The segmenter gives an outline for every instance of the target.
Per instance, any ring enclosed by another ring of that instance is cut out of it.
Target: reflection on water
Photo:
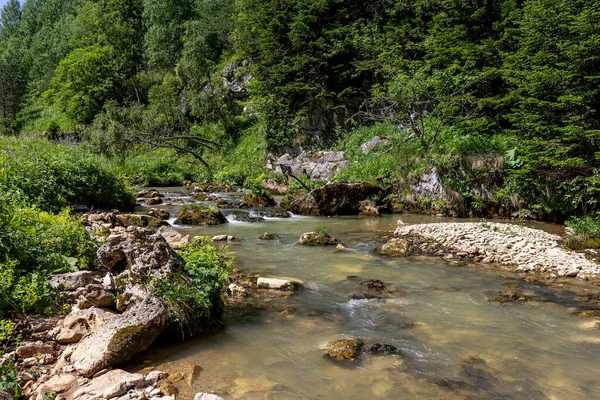
[[[593,329],[595,321],[574,317],[576,295],[594,288],[590,285],[558,290],[522,281],[524,276],[482,268],[452,266],[439,259],[429,258],[390,259],[373,255],[372,250],[394,226],[398,216],[389,216],[376,219],[342,218],[296,218],[269,220],[257,224],[241,223],[202,228],[180,227],[185,233],[234,235],[242,240],[228,244],[239,268],[262,274],[289,276],[305,280],[306,288],[289,296],[268,292],[226,309],[226,329],[185,343],[153,348],[139,358],[146,361],[136,369],[159,369],[185,376],[177,385],[182,392],[180,398],[190,398],[198,391],[214,392],[227,399],[397,399],[401,398],[446,399],[567,399],[600,398],[600,383],[596,377],[600,362],[600,332]],[[329,340],[356,336],[364,340],[367,348],[376,343],[389,344],[398,348],[402,355],[384,356],[367,355],[356,366],[344,367],[324,359],[322,347]],[[350,251],[295,245],[301,233],[325,227],[329,233],[343,241]],[[503,304],[486,301],[501,290],[518,285],[520,292],[535,299],[531,302]],[[360,283],[367,279],[381,279],[388,287],[384,293],[373,292]],[[407,224],[441,220],[418,216],[400,216]],[[267,231],[283,236],[279,241],[260,241],[255,238]],[[382,298],[364,298],[366,292]]]

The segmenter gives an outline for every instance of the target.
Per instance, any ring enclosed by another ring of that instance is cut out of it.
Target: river
[[[439,218],[408,215],[390,215],[379,218],[331,218],[299,217],[271,219],[258,223],[231,222],[226,225],[211,227],[174,227],[182,232],[203,235],[228,234],[240,239],[228,244],[236,268],[263,276],[286,276],[304,280],[305,288],[285,295],[268,291],[231,304],[226,308],[224,329],[183,343],[154,347],[141,355],[132,370],[158,369],[184,377],[176,384],[181,392],[179,398],[186,399],[201,391],[213,392],[227,399],[565,399],[600,398],[600,381],[597,376],[600,365],[600,330],[590,329],[593,322],[572,315],[581,304],[577,296],[599,292],[592,284],[577,284],[563,288],[549,288],[524,281],[525,275],[472,266],[457,266],[436,258],[414,257],[395,259],[376,255],[373,251],[395,227],[398,217],[407,223],[436,222]],[[368,348],[375,343],[394,345],[400,355],[379,356],[368,354],[357,365],[339,365],[324,358],[322,347],[331,339],[360,337]],[[300,234],[320,228],[342,241],[350,250],[338,250],[333,247],[309,247],[296,244]],[[520,292],[535,300],[502,304],[488,301],[501,291],[518,285]],[[363,294],[374,294],[361,283],[370,279],[381,279],[388,288],[375,299]],[[256,238],[266,231],[282,236],[279,240],[261,241]],[[550,225],[536,225],[549,230],[561,229]],[[175,212],[178,206],[163,207]],[[597,303],[585,304],[592,309]]]

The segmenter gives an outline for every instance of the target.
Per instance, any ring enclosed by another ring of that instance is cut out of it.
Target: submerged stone
[[[393,355],[400,354],[400,352],[394,345],[375,343],[370,347],[369,352],[369,353],[373,354],[384,355]]]
[[[354,361],[358,359],[361,355],[363,351],[364,343],[361,339],[341,339],[343,340],[338,340],[327,343],[325,350],[324,356],[328,358],[332,359],[336,361]]]
[[[299,280],[290,278],[273,278],[259,277],[257,280],[257,287],[260,289],[288,290],[296,290],[303,286],[303,282]]]
[[[386,243],[376,248],[375,250],[378,254],[395,257],[401,257],[408,256],[411,252],[410,246],[409,242],[405,239],[399,238],[392,238]]]

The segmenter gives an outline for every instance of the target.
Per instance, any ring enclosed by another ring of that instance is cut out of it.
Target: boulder
[[[402,257],[410,255],[411,251],[411,247],[409,243],[406,239],[398,238],[392,238],[386,243],[376,248],[376,252],[382,255],[390,256],[395,257]]]
[[[377,207],[381,210],[386,210],[389,206],[388,194],[386,190],[380,187],[367,182],[357,183],[332,182],[313,190],[307,194],[290,200],[286,208],[293,213],[303,215],[316,216],[359,215],[362,201],[369,200],[373,201],[373,207]]]
[[[163,202],[162,197],[154,197],[146,200],[146,204],[149,205],[155,205],[162,204]]]
[[[264,182],[265,189],[270,193],[273,195],[285,195],[287,192],[287,186],[278,182],[277,180],[273,179],[266,179]]]
[[[335,152],[329,151],[323,152],[304,152],[297,157],[287,154],[280,157],[277,161],[277,165],[275,169],[275,173],[281,173],[285,175],[299,177],[305,174],[309,176],[312,181],[327,181],[332,179],[342,169],[347,167],[349,161],[344,159],[346,152],[342,151]]]
[[[33,357],[39,354],[48,354],[53,355],[55,350],[52,343],[44,343],[40,341],[35,342],[26,342],[20,345],[16,350],[16,354],[19,359],[23,359]]]
[[[204,393],[200,392],[195,395],[194,400],[222,400],[224,399],[214,394]]]
[[[167,310],[165,306],[160,300],[151,297],[135,304],[123,314],[116,315],[105,321],[104,325],[98,330],[85,337],[77,346],[70,358],[72,365],[79,374],[87,377],[92,376],[102,369],[109,368],[127,361],[135,354],[147,349],[163,331],[167,320]]]
[[[305,284],[301,281],[296,279],[286,278],[275,278],[259,277],[257,281],[257,287],[261,289],[287,290],[297,290]]]
[[[155,227],[168,226],[169,224],[164,220],[151,215],[131,214],[120,214],[116,217],[122,225],[126,227],[130,226],[149,227]]]
[[[51,393],[58,394],[69,391],[72,388],[78,385],[78,381],[82,379],[73,374],[66,374],[62,373],[57,375],[52,376],[49,380],[44,383],[37,388],[36,393],[42,396],[47,395]]]
[[[194,225],[198,225],[202,226],[207,225],[220,225],[228,222],[224,215],[216,208],[202,207],[198,206],[192,207],[184,206],[178,214],[178,219],[174,222],[177,224]]]
[[[383,145],[390,144],[391,142],[390,138],[384,137],[376,136],[374,137],[368,141],[361,144],[361,151],[365,154],[369,153],[371,150],[379,147]]]
[[[73,291],[79,288],[87,286],[95,281],[93,273],[89,271],[78,271],[78,272],[55,275],[51,275],[48,279],[49,279],[50,285],[53,289]]]
[[[253,223],[256,222],[263,222],[265,218],[259,217],[251,216],[248,212],[235,210],[237,211],[232,211],[229,215],[234,221],[245,222]]]
[[[84,336],[99,329],[105,322],[109,318],[113,317],[115,313],[99,308],[94,307],[82,310],[76,310],[67,315],[59,325],[55,329],[48,333],[49,337],[62,344],[76,343]]]
[[[114,307],[115,303],[113,294],[106,290],[105,290],[103,286],[99,284],[91,284],[83,288],[78,290],[78,294],[81,291],[80,298],[85,299],[87,303],[94,307],[109,308]]]
[[[109,270],[119,272],[127,269],[138,275],[147,274],[154,271],[158,271],[162,274],[166,274],[183,270],[183,261],[168,244],[161,234],[142,229],[129,232],[117,236],[102,245],[97,252],[98,260],[101,266]]]
[[[364,343],[361,339],[344,339],[340,340],[335,340],[326,344],[324,356],[337,361],[356,361],[361,355],[363,351]]]
[[[212,240],[216,242],[227,241],[227,242],[234,241],[235,239],[235,237],[231,235],[216,235],[212,237]]]
[[[359,216],[368,217],[379,217],[380,215],[378,208],[368,204],[362,204],[360,207]]]
[[[375,343],[370,347],[369,352],[369,353],[373,354],[382,355],[393,355],[400,354],[400,352],[394,345]]]
[[[289,218],[290,216],[289,212],[286,210],[282,208],[277,207],[277,208],[264,209],[256,210],[256,212],[260,217],[275,218]]]
[[[113,369],[95,378],[85,385],[75,391],[73,395],[73,400],[109,399],[123,395],[131,389],[139,389],[146,386],[146,382],[142,374],[130,373],[120,369]]]
[[[157,208],[152,208],[148,210],[148,215],[154,217],[164,220],[166,220],[170,218],[170,214],[168,210]]]
[[[325,232],[309,232],[302,234],[298,242],[298,243],[302,245],[317,246],[321,246],[336,245],[340,243],[337,239],[331,236]]]
[[[275,234],[267,232],[265,232],[258,237],[258,239],[263,240],[275,240],[279,238],[279,236]]]
[[[266,191],[261,193],[249,192],[245,194],[243,199],[238,206],[241,208],[264,207],[273,207],[277,205],[273,197]]]
[[[138,198],[148,198],[163,197],[163,193],[162,195],[158,190],[152,188],[150,189],[138,192],[137,195]]]
[[[171,227],[164,226],[158,229],[158,233],[166,240],[169,245],[175,248],[181,247],[182,245],[191,243],[194,237],[188,234],[184,235],[180,233]]]

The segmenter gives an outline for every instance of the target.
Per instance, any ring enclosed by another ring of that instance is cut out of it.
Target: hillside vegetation
[[[423,172],[435,165],[446,185],[466,207],[477,211],[486,200],[472,188],[484,182],[492,189],[493,202],[508,210],[505,214],[561,221],[573,215],[595,214],[599,209],[600,167],[600,2],[555,0],[428,1],[252,0],[67,0],[10,0],[1,13],[0,42],[0,128],[5,135],[32,134],[54,139],[74,139],[91,152],[108,157],[114,168],[139,183],[174,184],[188,178],[245,184],[259,177],[267,152],[280,154],[292,148],[349,150],[353,164],[337,179],[378,181],[399,185],[398,195]],[[391,137],[392,145],[365,155],[356,150],[359,142],[377,135]]]

